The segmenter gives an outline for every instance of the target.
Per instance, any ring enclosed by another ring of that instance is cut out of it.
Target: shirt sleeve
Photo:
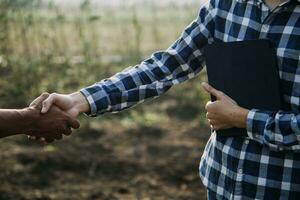
[[[202,50],[209,41],[213,39],[214,21],[214,0],[212,0],[201,8],[198,16],[183,32],[177,41],[166,50],[154,53],[151,57],[140,64],[136,66],[128,68],[121,72],[116,74],[110,78],[101,81],[81,90],[82,94],[86,97],[90,105],[91,110],[89,116],[96,116],[108,112],[117,112],[126,109],[144,101],[161,95],[175,85],[192,78],[202,70],[204,62]]]
[[[267,145],[271,150],[278,151],[295,151],[300,152],[300,114],[290,112],[282,111],[274,112],[252,109],[249,113],[247,119],[247,126],[248,136],[252,139],[257,141],[262,144]]]

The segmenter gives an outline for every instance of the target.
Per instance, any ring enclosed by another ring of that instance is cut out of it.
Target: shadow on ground
[[[101,130],[85,127],[66,140],[44,147],[26,140],[24,137],[6,139],[1,141],[1,146],[0,200],[35,200],[60,199],[115,200],[153,199],[196,200],[205,199],[205,191],[198,176],[198,164],[205,144],[209,135],[209,130],[201,127],[183,128],[179,124],[168,128],[140,126],[133,128],[126,128],[119,126],[104,126]]]

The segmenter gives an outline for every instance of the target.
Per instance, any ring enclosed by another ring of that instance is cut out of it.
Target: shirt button
[[[262,27],[262,31],[265,32],[267,32],[268,31],[268,27],[264,25]]]
[[[240,174],[244,173],[243,172],[243,169],[239,169],[238,172]]]

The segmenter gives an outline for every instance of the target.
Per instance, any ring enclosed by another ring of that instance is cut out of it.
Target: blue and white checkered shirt
[[[195,77],[202,69],[204,65],[203,48],[208,44],[214,42],[224,42],[248,40],[262,38],[270,38],[277,47],[277,54],[280,72],[282,94],[284,101],[284,109],[277,112],[272,112],[253,108],[249,113],[247,122],[248,138],[222,138],[213,133],[206,146],[200,165],[200,175],[205,186],[210,190],[214,192],[222,199],[295,199],[300,198],[300,4],[300,0],[290,0],[280,5],[272,11],[262,0],[212,0],[201,8],[198,18],[187,27],[181,36],[170,48],[165,51],[155,53],[148,59],[144,61],[139,65],[127,69],[107,79],[81,90],[86,97],[90,104],[92,117],[107,112],[117,112],[163,94],[173,86]]]

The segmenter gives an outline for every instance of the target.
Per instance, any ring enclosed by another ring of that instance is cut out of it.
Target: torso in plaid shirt
[[[254,109],[250,111],[247,122],[248,138],[222,138],[213,133],[206,146],[200,165],[200,175],[205,186],[216,194],[221,199],[293,199],[300,198],[300,51],[300,0],[291,0],[281,5],[272,11],[267,6],[262,0],[212,0],[201,8],[198,18],[185,30],[181,36],[170,48],[165,51],[155,53],[152,57],[138,65],[127,69],[122,72],[82,90],[81,91],[89,101],[91,109],[91,117],[107,112],[117,112],[149,99],[159,96],[175,85],[192,78],[200,72],[203,67],[204,61],[202,50],[208,43],[238,41],[265,38],[271,39],[276,44],[281,82],[281,89],[285,104],[283,111],[273,112]]]

